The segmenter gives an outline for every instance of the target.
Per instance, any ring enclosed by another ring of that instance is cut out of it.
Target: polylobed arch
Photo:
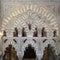
[[[35,44],[33,40],[28,40],[23,44],[22,48],[22,52],[24,55],[25,48],[28,47],[29,43],[33,48],[34,46],[34,48],[36,52],[37,55],[38,51],[38,46],[36,42]]]
[[[31,44],[28,44],[28,47],[25,48],[23,59],[29,58],[33,58],[36,59],[36,51],[34,47],[33,48]],[[29,54],[29,55],[28,56],[28,54]]]

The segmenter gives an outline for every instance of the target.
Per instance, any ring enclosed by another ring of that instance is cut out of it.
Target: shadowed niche
[[[35,59],[36,57],[36,51],[33,49],[35,48],[30,45],[32,44],[29,44],[28,47],[25,48],[23,59]]]
[[[56,58],[58,57],[56,56],[54,48],[50,45],[52,44],[47,44],[49,45],[45,48],[44,53],[42,59],[43,60],[58,60]]]

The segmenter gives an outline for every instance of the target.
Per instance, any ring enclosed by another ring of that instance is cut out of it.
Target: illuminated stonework
[[[7,29],[11,28],[12,29],[14,27],[18,26],[18,28],[24,27],[28,27],[27,26],[28,23],[32,24],[32,28],[38,27],[39,28],[41,28],[43,26],[45,26],[47,30],[52,29],[52,30],[56,29],[58,32],[58,25],[56,19],[56,17],[44,6],[33,5],[29,4],[30,5],[25,5],[24,7],[24,5],[20,7],[22,8],[18,8],[16,11],[12,12],[9,16],[6,16],[6,18],[4,18],[2,25],[2,29],[6,29],[9,28]],[[9,24],[10,24],[10,25],[9,26]],[[19,27],[19,25],[20,25],[20,26]],[[21,27],[21,25],[22,25],[22,26]],[[6,26],[6,27],[5,28],[5,26]],[[41,27],[39,27],[39,26],[40,26]]]

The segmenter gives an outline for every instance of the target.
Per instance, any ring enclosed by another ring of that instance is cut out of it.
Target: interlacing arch
[[[31,46],[35,48],[37,54],[38,52],[38,46],[35,42],[34,44],[34,41],[30,40],[32,41],[27,40],[29,41],[26,41],[26,43],[24,43],[22,49],[24,53],[26,46],[27,48],[29,44],[33,45]]]
[[[27,25],[28,23],[32,24],[32,29],[34,29],[36,27],[40,28],[41,27],[46,27],[47,30],[50,30],[48,29],[52,30],[56,29],[58,32],[58,24],[56,20],[56,18],[53,13],[52,13],[44,6],[42,6],[29,4],[28,5],[24,5],[21,7],[20,7],[15,11],[14,11],[8,16],[3,19],[2,28],[3,29],[7,29],[11,28],[11,29],[15,27],[20,27],[18,28],[27,27],[29,26]]]

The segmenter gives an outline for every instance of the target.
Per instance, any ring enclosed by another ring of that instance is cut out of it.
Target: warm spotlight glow
[[[0,36],[4,35],[2,34],[4,33],[0,32]]]
[[[15,13],[16,17],[18,14],[18,12],[16,10]]]
[[[20,13],[19,8],[17,11],[19,15]]]
[[[15,16],[15,13],[12,13],[13,16]]]
[[[11,19],[8,15],[7,19],[10,20]]]

